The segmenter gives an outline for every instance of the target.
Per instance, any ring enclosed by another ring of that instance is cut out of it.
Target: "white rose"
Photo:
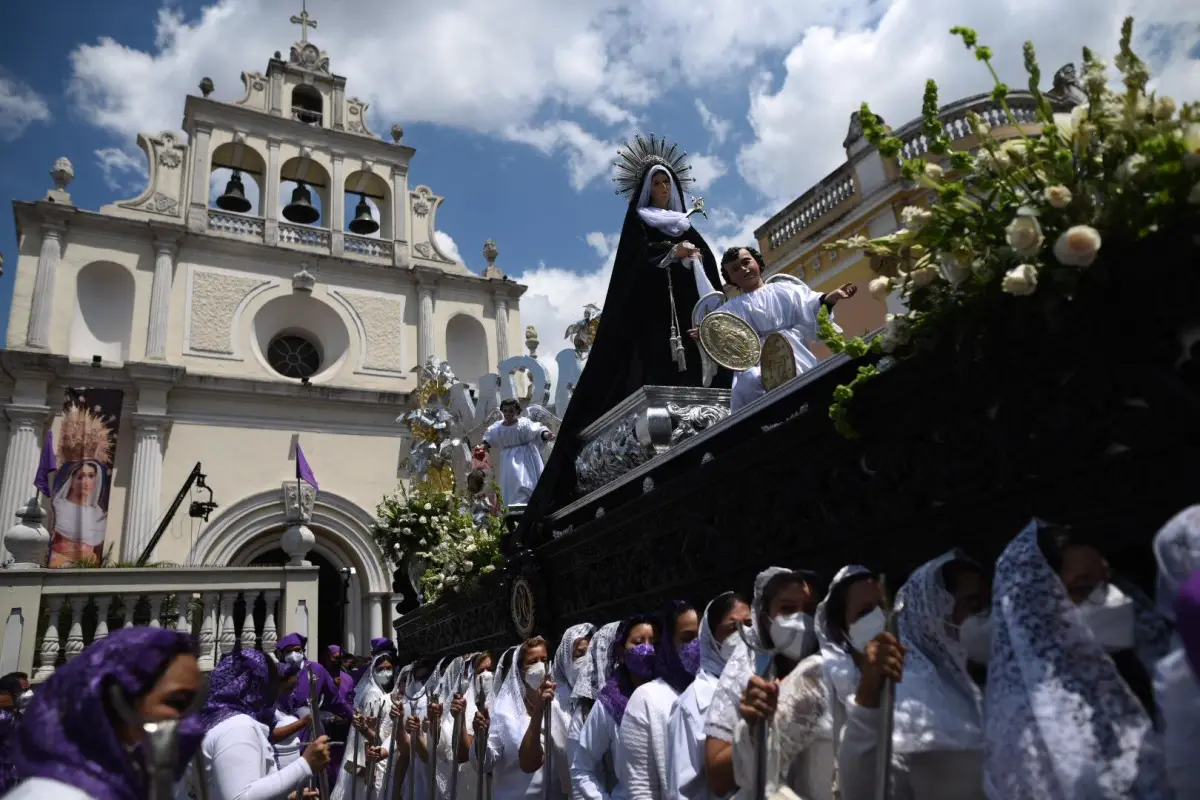
[[[940,165],[933,163],[926,163],[924,170],[925,176],[935,181],[941,180],[944,174],[944,170]]]
[[[943,256],[940,261],[945,278],[952,286],[958,286],[970,276],[971,272],[969,263],[965,265],[960,258],[953,256]]]
[[[885,276],[880,276],[870,281],[868,285],[868,291],[876,300],[885,301],[891,290],[891,280]]]
[[[984,137],[989,133],[990,129],[989,125],[981,119],[975,124],[975,135],[980,138]]]
[[[495,566],[490,564],[485,566],[480,569],[481,574],[489,574],[495,571]]]
[[[1073,196],[1071,192],[1067,187],[1060,185],[1056,185],[1045,188],[1044,195],[1048,204],[1057,209],[1064,209],[1071,203]]]
[[[463,562],[462,568],[464,573],[468,573],[472,571],[474,567],[473,561],[467,560]]]
[[[906,228],[913,230],[919,230],[933,218],[933,212],[927,209],[917,206],[906,206],[901,212],[901,219]]]
[[[1035,291],[1037,284],[1037,270],[1035,266],[1030,264],[1020,264],[1007,272],[1002,280],[1002,291],[1018,296],[1026,296],[1031,294]]]
[[[419,545],[422,546],[426,546],[427,542],[426,538],[422,537],[419,541]]]
[[[424,506],[424,510],[428,511],[432,510],[432,505],[429,503],[425,503]]]
[[[884,329],[881,340],[881,344],[885,352],[891,353],[896,347],[909,343],[911,335],[910,324],[908,319],[905,315],[887,314]]]
[[[427,517],[423,515],[418,518],[418,522],[423,525],[428,523]]]
[[[1013,162],[1018,164],[1022,163],[1025,157],[1027,148],[1023,140],[1016,139],[1007,141],[1002,145],[1001,149],[1002,153],[1010,158]]]
[[[1162,97],[1157,100],[1154,111],[1155,117],[1160,120],[1165,120],[1171,118],[1174,114],[1176,110],[1176,103],[1171,97]]]
[[[937,270],[931,266],[924,266],[914,270],[910,274],[913,288],[922,288],[927,286],[935,280],[938,274]]]
[[[1101,246],[1101,238],[1099,233],[1096,229],[1086,225],[1078,225],[1070,228],[1059,236],[1054,245],[1053,252],[1058,261],[1064,265],[1086,267],[1093,263]]]
[[[1128,157],[1118,168],[1116,172],[1116,176],[1119,181],[1124,182],[1128,181],[1144,168],[1147,162],[1147,158],[1141,154],[1135,154]]]
[[[1006,229],[1006,241],[1020,256],[1025,257],[1037,254],[1044,241],[1044,236],[1036,218],[1031,216],[1017,216]]]
[[[412,531],[410,527],[403,527],[402,532],[406,535],[411,535]]]

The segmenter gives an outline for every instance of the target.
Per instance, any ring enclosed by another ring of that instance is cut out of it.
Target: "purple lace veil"
[[[160,628],[134,627],[118,630],[86,647],[79,655],[61,667],[38,689],[14,737],[13,759],[21,779],[38,777],[67,783],[98,800],[142,800],[147,790],[142,771],[140,747],[130,754],[117,736],[106,695],[109,685],[116,684],[131,698],[138,698],[153,686],[176,656],[197,653],[192,636]],[[195,714],[183,718],[179,730],[179,776],[199,746],[205,731]]]
[[[632,629],[641,624],[650,624],[657,635],[661,632],[660,621],[655,617],[643,614],[627,618],[619,625],[613,643],[610,658],[609,677],[600,691],[598,699],[616,723],[620,725],[629,699],[635,687],[623,663],[624,646]]]
[[[655,677],[663,679],[667,683],[678,693],[682,693],[694,681],[694,675],[688,672],[682,663],[678,650],[674,647],[673,638],[679,617],[688,611],[695,611],[695,607],[685,601],[675,600],[669,602],[663,616],[663,629],[656,652]]]
[[[205,730],[210,730],[218,724],[237,714],[244,714],[269,727],[274,723],[274,704],[279,690],[279,675],[274,665],[261,650],[236,649],[223,656],[211,674],[209,695],[200,715]]]

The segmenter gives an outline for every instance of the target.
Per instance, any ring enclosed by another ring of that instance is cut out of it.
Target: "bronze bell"
[[[234,170],[224,192],[216,201],[217,207],[226,211],[238,213],[244,213],[250,210],[252,205],[245,196],[245,189],[239,171]]]
[[[312,205],[310,191],[304,183],[298,183],[292,194],[291,202],[283,210],[283,216],[290,222],[307,225],[314,223],[320,218],[320,212]]]
[[[380,226],[373,218],[370,207],[367,203],[365,197],[360,194],[360,199],[356,207],[355,212],[356,216],[349,224],[349,229],[352,233],[365,236],[374,233],[379,230]]]

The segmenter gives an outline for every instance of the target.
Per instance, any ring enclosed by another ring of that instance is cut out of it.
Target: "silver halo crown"
[[[690,175],[691,167],[687,160],[687,152],[679,152],[677,143],[668,144],[665,138],[656,137],[654,133],[650,133],[648,139],[638,134],[617,151],[618,159],[613,162],[614,170],[613,181],[617,186],[616,193],[629,198],[640,191],[643,177],[652,165],[663,165],[673,172],[681,191],[695,181]]]

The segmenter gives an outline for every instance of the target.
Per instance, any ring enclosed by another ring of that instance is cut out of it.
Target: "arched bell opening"
[[[325,217],[325,209],[329,207],[330,176],[323,166],[309,158],[295,157],[282,164],[280,191],[280,214],[283,219],[292,224],[326,228],[330,227]]]
[[[372,172],[360,170],[350,174],[347,178],[343,189],[345,198],[344,209],[343,230],[356,235],[380,239],[392,239],[391,197],[388,184],[379,176]]]
[[[217,147],[213,152],[209,182],[209,206],[230,213],[263,216],[261,201],[263,184],[266,168],[265,160],[256,150],[242,143],[228,142]]]
[[[317,127],[323,127],[324,99],[319,90],[312,86],[302,84],[294,87],[292,94],[291,116],[294,120]]]

